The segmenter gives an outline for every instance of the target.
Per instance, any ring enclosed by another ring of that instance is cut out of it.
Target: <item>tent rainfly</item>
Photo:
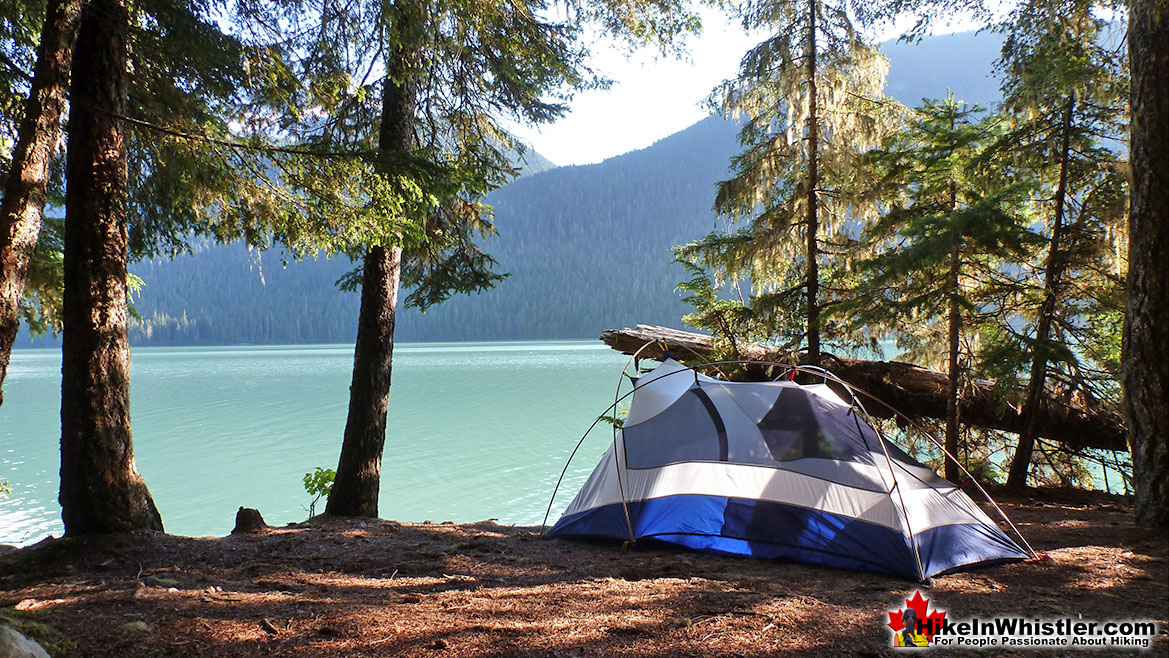
[[[888,573],[921,580],[948,573],[1028,559],[1028,553],[1003,533],[961,489],[940,477],[881,436],[826,384],[803,385],[789,381],[758,383],[730,382],[708,377],[669,359],[636,382],[628,414],[614,442],[549,534],[634,540],[651,538],[707,552],[813,563],[834,567]]]

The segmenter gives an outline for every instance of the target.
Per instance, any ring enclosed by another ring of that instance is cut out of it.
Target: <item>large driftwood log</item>
[[[871,361],[825,354],[820,362],[823,367],[869,396],[864,402],[867,410],[875,416],[888,418],[894,415],[888,404],[904,415],[915,418],[946,418],[946,374],[900,362]],[[1091,448],[1128,451],[1122,418],[1116,410],[1105,408],[1089,408],[1049,397],[1041,409],[1040,436],[1073,449]],[[709,356],[713,353],[712,336],[651,325],[639,325],[634,329],[605,330],[600,339],[617,351],[631,355],[641,349],[640,358],[659,360],[663,359],[663,343],[675,358],[683,360]],[[1023,430],[1023,419],[1016,407],[1005,405],[992,393],[993,381],[974,381],[964,395],[960,407],[960,416],[963,422],[974,426],[1017,433]],[[776,348],[757,344],[738,345],[741,359],[752,361],[783,361],[787,355]]]

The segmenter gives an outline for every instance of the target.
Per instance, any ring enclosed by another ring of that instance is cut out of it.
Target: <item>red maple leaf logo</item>
[[[926,638],[932,641],[935,634],[940,628],[947,612],[935,610],[927,613],[929,600],[922,597],[919,591],[915,591],[914,597],[905,600],[908,609],[913,609],[921,623],[919,627]],[[895,632],[899,632],[904,629],[903,616],[904,609],[888,612],[889,619],[888,626]]]

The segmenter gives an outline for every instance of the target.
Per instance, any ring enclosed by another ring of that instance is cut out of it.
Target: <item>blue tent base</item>
[[[679,495],[632,502],[627,506],[635,540],[654,539],[709,553],[766,559],[779,559],[845,569],[884,573],[918,581],[936,575],[1023,560],[1028,556],[996,528],[980,524],[960,524],[935,527],[916,536],[923,567],[921,572],[907,537],[891,528],[827,512],[774,502],[714,496]],[[602,537],[629,541],[630,533],[622,504],[617,503],[563,517],[549,532],[549,536]]]

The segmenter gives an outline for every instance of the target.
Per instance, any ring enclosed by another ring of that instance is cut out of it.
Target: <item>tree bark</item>
[[[818,363],[820,358],[820,335],[818,249],[817,239],[819,230],[817,193],[819,184],[818,159],[818,119],[816,70],[817,58],[816,1],[809,0],[808,5],[809,30],[807,40],[808,57],[807,64],[809,103],[808,152],[809,161],[807,201],[806,270],[806,303],[808,348],[806,352],[808,363]]]
[[[1133,467],[1137,523],[1152,527],[1169,527],[1169,272],[1163,263],[1169,251],[1169,106],[1164,96],[1169,86],[1169,0],[1135,0],[1130,6],[1129,41],[1131,73],[1131,145],[1132,189],[1129,240],[1129,264],[1126,318],[1123,340],[1122,375]]]
[[[51,165],[61,136],[61,119],[64,113],[69,73],[80,13],[85,0],[49,0],[38,46],[36,63],[5,186],[3,200],[0,204],[0,405],[3,405],[3,385],[12,350],[20,325],[20,307],[29,265],[41,228]]]
[[[948,374],[905,363],[873,361],[823,354],[819,365],[864,392],[862,398],[869,413],[879,418],[890,418],[894,415],[888,404],[907,417],[945,419],[947,411]],[[1119,451],[1128,450],[1122,416],[1117,410],[1072,396],[1064,398],[1047,391],[1039,420],[1039,435],[1074,450],[1089,448]],[[663,356],[662,343],[667,345],[676,358],[705,360],[715,354],[711,336],[650,325],[639,325],[635,328],[603,331],[601,340],[616,350],[631,355],[640,350],[640,358],[660,360]],[[974,380],[968,383],[969,390],[959,403],[960,420],[967,425],[1018,433],[1023,429],[1024,418],[1016,409],[1002,405],[994,381]],[[743,359],[752,361],[793,363],[793,357],[776,347],[751,343],[740,343],[737,347]],[[777,375],[768,366],[747,367],[746,379],[765,380]]]
[[[60,498],[66,536],[137,529],[162,530],[161,518],[143,479],[136,471],[132,449],[129,407],[130,357],[127,335],[127,173],[124,126],[115,116],[124,114],[128,84],[127,44],[128,12],[120,0],[94,0],[82,10],[74,62],[68,139],[63,314],[61,481]]]
[[[944,456],[944,475],[946,479],[955,482],[960,478],[960,470],[957,463],[960,426],[959,395],[959,351],[962,322],[960,302],[961,244],[956,244],[951,253],[948,277],[949,290],[947,328],[947,377],[946,400],[946,420],[944,446],[948,455]],[[952,216],[957,207],[957,182],[951,177],[948,187],[949,210]],[[950,129],[952,133],[955,128],[955,117],[952,110],[950,116]]]
[[[1007,487],[1025,489],[1038,430],[1038,423],[1046,379],[1048,358],[1045,344],[1049,338],[1058,299],[1064,261],[1063,235],[1071,130],[1075,99],[1068,97],[1062,124],[1062,138],[1059,175],[1056,191],[1052,233],[1045,269],[1044,294],[1036,326],[1035,343],[1023,410],[1026,421],[1024,430],[1019,436],[1017,446],[1008,471]]]
[[[377,516],[382,455],[384,448],[391,378],[395,320],[401,268],[401,248],[377,246],[369,250],[364,259],[362,293],[348,416],[337,472],[326,506],[326,514],[338,516]],[[414,126],[418,89],[416,74],[418,51],[407,44],[412,27],[408,6],[393,5],[395,28],[401,35],[387,57],[381,123],[379,133],[379,149],[384,153],[408,154],[414,148]]]
[[[944,459],[944,477],[952,482],[956,482],[960,477],[960,470],[957,463],[959,431],[959,353],[961,322],[959,295],[959,278],[961,259],[959,248],[955,247],[951,255],[950,271],[948,276],[950,289],[947,327],[948,331],[947,343],[948,349],[947,368],[945,450],[949,453]],[[951,194],[953,200],[953,186],[951,186]]]
[[[362,293],[348,416],[337,472],[326,506],[326,513],[338,516],[377,516],[382,453],[384,448],[391,378],[394,329],[401,261],[401,248],[374,247],[364,257]]]

